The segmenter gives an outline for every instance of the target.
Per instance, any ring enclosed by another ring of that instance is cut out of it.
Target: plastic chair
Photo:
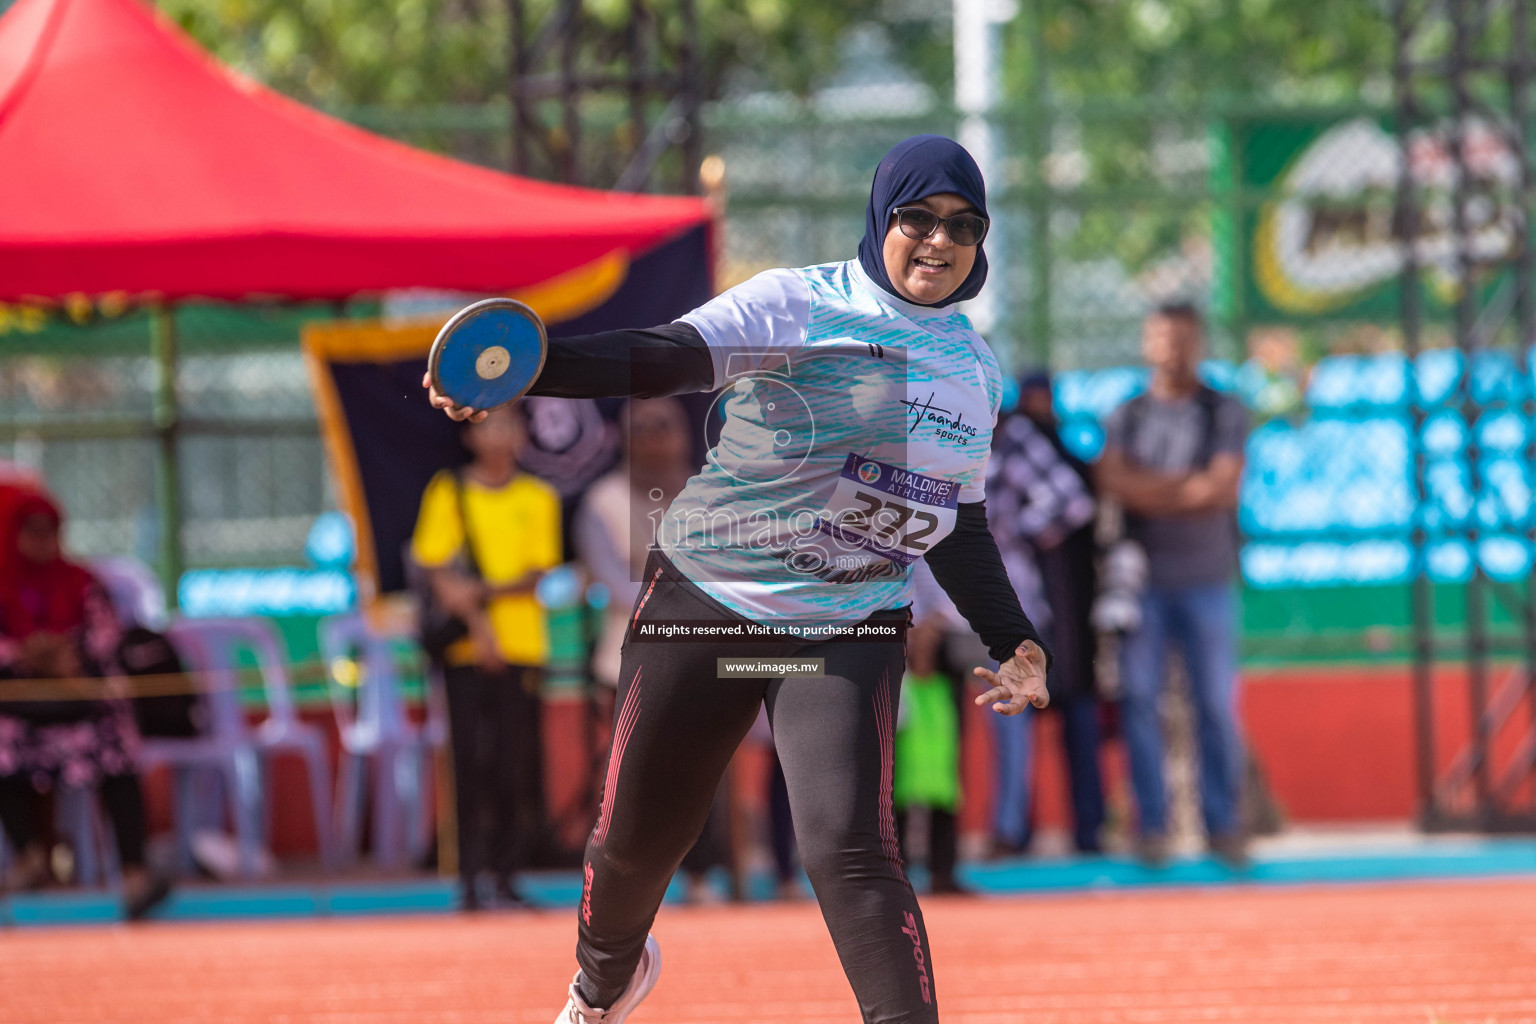
[[[330,691],[340,734],[341,751],[337,773],[337,843],[349,860],[356,860],[360,846],[360,826],[370,762],[372,767],[372,815],[374,856],[381,866],[397,869],[424,852],[426,823],[423,777],[428,769],[435,730],[422,730],[409,721],[401,694],[401,683],[391,647],[393,637],[373,630],[362,616],[354,613],[330,617],[320,623],[320,645],[329,670]]]
[[[331,864],[330,810],[325,737],[320,729],[299,720],[293,706],[284,658],[276,635],[268,623],[255,619],[183,619],[172,624],[167,633],[188,667],[204,681],[201,693],[209,721],[205,735],[188,739],[146,739],[143,748],[144,766],[168,765],[175,769],[178,846],[182,870],[192,869],[191,831],[198,810],[194,770],[215,769],[221,773],[234,824],[242,875],[253,879],[259,872],[264,825],[270,808],[264,803],[262,777],[266,761],[276,754],[292,750],[304,759],[310,782],[312,808],[322,863]],[[269,709],[268,717],[252,729],[240,704],[237,658],[242,649],[255,654]]]
[[[188,738],[145,738],[141,750],[141,766],[145,771],[164,765],[173,770],[176,829],[180,870],[185,874],[193,872],[192,833],[199,817],[198,776],[210,770],[218,773],[228,802],[239,848],[241,872],[248,878],[256,875],[261,794],[259,757],[239,699],[238,675],[233,665],[220,662],[216,648],[209,647],[202,635],[203,622],[181,620],[171,624],[166,632],[188,670],[198,673],[200,697],[207,721],[205,734]]]
[[[270,761],[277,755],[290,751],[303,759],[309,783],[313,822],[322,866],[330,868],[334,861],[334,845],[330,828],[331,810],[326,734],[320,727],[301,721],[294,706],[287,666],[288,662],[277,633],[267,620],[254,618],[184,620],[180,627],[192,629],[209,663],[204,663],[205,670],[237,672],[237,658],[242,649],[254,654],[262,681],[268,714],[250,733],[250,739],[259,755],[258,764],[262,772],[260,794],[270,794]],[[258,834],[263,836],[270,819],[270,800],[265,800],[258,821]],[[245,725],[243,710],[238,723]]]

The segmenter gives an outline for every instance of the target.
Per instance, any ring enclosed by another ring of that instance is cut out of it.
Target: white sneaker
[[[659,977],[661,962],[659,946],[653,936],[648,934],[639,962],[628,986],[616,1002],[606,1009],[596,1009],[587,1005],[581,996],[578,985],[580,974],[579,970],[569,988],[568,1002],[553,1024],[622,1024],[654,987]]]

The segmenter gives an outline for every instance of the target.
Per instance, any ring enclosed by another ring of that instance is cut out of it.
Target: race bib
[[[826,511],[818,519],[818,528],[844,546],[877,555],[906,567],[954,529],[960,486],[958,482],[914,473],[896,466],[849,453]]]

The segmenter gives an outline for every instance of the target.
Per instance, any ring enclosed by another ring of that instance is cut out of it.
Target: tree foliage
[[[506,93],[508,39],[508,0],[157,0],[159,6],[221,59],[280,90],[308,102],[334,106],[373,104],[401,107],[486,101]],[[878,0],[695,0],[705,90],[713,96],[734,76],[744,76],[759,88],[806,92],[836,64],[838,35],[848,26],[878,14]],[[631,0],[585,0],[578,67],[588,71],[612,65],[622,57],[623,32]],[[650,0],[644,5],[652,14],[652,38],[661,39],[663,53],[672,50],[684,34],[679,0]],[[548,17],[556,0],[525,0],[526,22],[534,29]]]
[[[1025,0],[1027,9],[1011,39],[1011,91],[1027,89],[1031,44],[1025,32],[1039,30],[1054,92],[1068,97],[1160,95],[1195,102],[1217,91],[1278,98],[1337,101],[1354,97],[1374,79],[1382,85],[1390,68],[1392,33],[1384,4],[1373,0]]]
[[[1201,198],[1210,187],[1210,129],[1224,115],[1275,106],[1388,102],[1393,34],[1384,3],[1367,0],[1022,0],[1023,11],[1006,36],[1005,88],[1017,136],[1032,130],[1028,119],[1052,111],[1052,137],[1042,144],[1053,155],[1041,172],[1055,188],[1092,188],[1113,199],[1075,206],[1074,223],[1058,240],[1061,254],[1087,260],[1111,253],[1132,273],[1183,254],[1192,241],[1208,234],[1212,207]]]
[[[1005,93],[1018,102],[1033,88],[1035,56],[1045,56],[1050,93],[1065,98],[1162,96],[1191,103],[1221,92],[1312,100],[1349,99],[1372,87],[1381,95],[1390,61],[1391,32],[1381,0],[1019,0],[1020,13],[1003,29]],[[483,101],[505,94],[509,0],[154,0],[161,8],[223,60],[291,95],[321,104],[405,106]],[[706,92],[716,96],[729,85],[806,94],[837,71],[839,38],[851,26],[876,20],[888,25],[900,59],[944,96],[953,83],[949,0],[692,0],[699,28]],[[583,0],[580,66],[590,71],[617,60],[632,0]],[[644,0],[662,39],[675,43],[682,34],[681,0]],[[559,0],[523,0],[530,25],[544,21]]]

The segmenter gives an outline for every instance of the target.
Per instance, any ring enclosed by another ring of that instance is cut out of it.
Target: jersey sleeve
[[[978,338],[986,357],[982,360],[983,384],[988,398],[992,423],[995,429],[1001,410],[1003,390],[1003,381],[1002,372],[992,347],[978,333]]]
[[[984,338],[976,333],[975,341],[983,354],[975,364],[977,382],[986,398],[992,431],[999,429],[999,418],[1002,396],[1002,375],[994,354]],[[984,502],[989,460],[992,454],[987,450],[972,471],[962,479],[958,500],[965,503]]]
[[[442,471],[435,476],[424,491],[421,505],[411,542],[411,553],[416,562],[425,568],[439,568],[451,562],[461,549],[464,540],[453,476],[450,471]]]
[[[972,503],[984,501],[986,496],[985,486],[991,453],[987,451],[975,466],[960,482],[960,488],[957,501],[961,503]]]
[[[698,330],[708,347],[715,371],[714,390],[744,374],[759,370],[772,370],[784,364],[806,341],[810,310],[810,289],[802,277],[791,269],[768,270],[727,291],[678,319]]]

